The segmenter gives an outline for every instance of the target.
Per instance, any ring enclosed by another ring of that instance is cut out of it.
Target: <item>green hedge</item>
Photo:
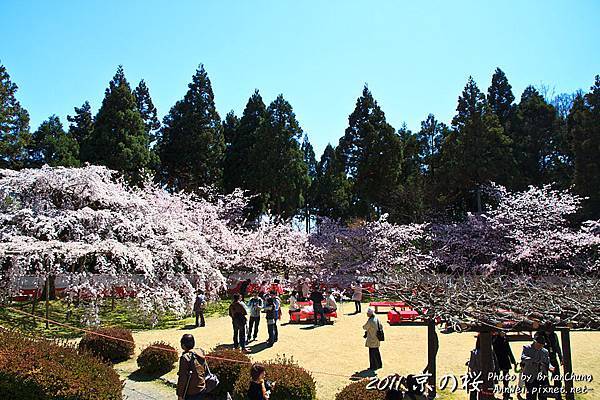
[[[118,375],[111,366],[106,364],[94,356],[86,352],[79,351],[74,347],[47,340],[25,338],[21,333],[0,329],[0,399],[23,400],[122,400],[122,384]]]
[[[220,381],[219,385],[215,391],[214,394],[218,396],[222,396],[226,393],[232,393],[236,382],[241,375],[249,375],[250,367],[250,358],[245,354],[238,350],[230,349],[216,349],[207,354],[207,362],[212,373],[216,374]],[[244,363],[239,363],[211,358],[209,357],[214,357],[240,361]]]
[[[87,351],[107,361],[115,363],[127,360],[132,357],[135,347],[133,337],[130,330],[119,328],[99,328],[91,332],[87,332],[82,338],[79,343],[79,348]]]
[[[385,400],[386,396],[386,392],[377,390],[367,390],[365,386],[369,383],[369,379],[364,379],[359,381],[351,383],[345,387],[339,392],[335,395],[335,400]]]
[[[262,364],[266,367],[267,380],[277,382],[271,394],[270,400],[316,400],[316,384],[312,376],[308,371],[301,367],[291,359],[283,358],[279,358]],[[240,376],[234,386],[233,396],[234,400],[247,400],[247,393],[251,380],[249,371]]]
[[[164,342],[155,342],[143,350],[137,358],[137,362],[139,369],[145,373],[152,374],[163,374],[173,369],[175,363],[178,359],[178,353],[175,348]]]

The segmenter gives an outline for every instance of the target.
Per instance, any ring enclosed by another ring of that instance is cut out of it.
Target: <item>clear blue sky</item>
[[[161,117],[184,95],[191,77],[199,63],[204,63],[212,81],[218,110],[223,118],[231,108],[239,115],[254,89],[258,87],[267,103],[281,92],[292,105],[303,129],[307,132],[319,155],[328,142],[337,144],[365,81],[381,105],[390,123],[398,129],[404,121],[414,131],[431,111],[442,121],[449,121],[454,113],[457,99],[469,75],[473,75],[482,90],[487,90],[493,70],[498,66],[506,72],[517,98],[528,84],[547,84],[558,93],[590,88],[596,74],[600,74],[600,1],[594,1],[370,1],[332,0],[310,1],[273,0],[205,1],[32,1],[0,0],[0,59],[20,88],[18,98],[30,112],[33,130],[51,114],[58,114],[66,127],[66,116],[87,99],[96,113],[105,90],[119,63],[124,66],[127,77],[134,87],[142,77],[146,80]]]

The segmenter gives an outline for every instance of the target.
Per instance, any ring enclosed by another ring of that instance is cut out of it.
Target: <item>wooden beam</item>
[[[426,372],[430,373],[429,384],[432,388],[432,392],[428,394],[430,399],[436,398],[436,384],[437,380],[436,367],[436,362],[437,354],[439,347],[439,342],[437,334],[435,327],[435,323],[432,319],[428,323],[428,341],[427,339],[428,347],[428,364],[426,370]]]
[[[572,360],[570,340],[570,331],[567,329],[561,329],[561,338],[563,354],[564,370],[564,375],[572,375],[573,371],[572,364]],[[565,396],[567,400],[574,400],[575,396],[573,390],[573,380],[564,380],[564,384],[566,392]]]

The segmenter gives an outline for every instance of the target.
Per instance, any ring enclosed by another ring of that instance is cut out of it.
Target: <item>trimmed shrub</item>
[[[78,351],[76,347],[67,345],[60,345],[56,342],[48,340],[25,338],[21,333],[0,329],[0,398],[15,400],[122,400],[122,384],[118,375],[110,365],[106,364],[89,353]]]
[[[119,328],[99,328],[91,332],[86,333],[82,338],[79,344],[79,349],[88,351],[104,360],[116,363],[131,358],[134,352],[134,340],[130,330]]]
[[[291,358],[280,357],[262,364],[266,367],[267,380],[277,382],[271,394],[270,400],[316,400],[316,385],[311,373],[301,367]],[[245,400],[247,397],[247,392],[251,380],[249,371],[245,372],[239,378],[234,386],[234,400]]]
[[[155,342],[141,352],[137,359],[137,364],[140,370],[149,374],[163,374],[173,369],[175,363],[178,359],[178,353],[175,348],[164,342]]]
[[[386,396],[386,392],[377,390],[367,390],[366,387],[369,381],[368,379],[364,379],[359,381],[351,383],[345,387],[339,392],[335,395],[335,400],[385,400]]]
[[[232,393],[236,382],[241,375],[249,375],[250,367],[250,358],[245,354],[238,350],[230,349],[216,349],[207,354],[208,357],[216,357],[239,361],[244,363],[237,363],[229,361],[207,358],[207,362],[211,371],[219,378],[220,383],[214,393],[216,396],[223,396],[227,393]]]

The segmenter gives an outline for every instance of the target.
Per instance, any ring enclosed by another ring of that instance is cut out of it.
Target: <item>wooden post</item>
[[[563,375],[571,375],[573,372],[570,339],[570,331],[568,328],[561,330],[561,340],[563,355],[564,368]],[[565,396],[567,400],[574,400],[575,396],[573,390],[573,380],[564,380],[563,384],[564,384],[566,392]]]
[[[493,353],[492,352],[491,331],[482,331],[479,335],[482,369],[482,374],[481,379],[483,382],[480,388],[479,399],[494,399],[493,391],[494,387],[493,381],[488,374],[495,372],[491,370]]]
[[[48,322],[49,316],[49,300],[50,294],[49,277],[47,274],[46,281],[46,288],[45,305],[45,309],[46,321],[45,323],[46,329],[49,329],[49,320]]]
[[[432,392],[429,394],[429,398],[436,398],[436,386],[437,382],[436,369],[436,360],[439,344],[438,337],[435,328],[435,323],[433,320],[429,320],[427,325],[428,337],[428,361],[427,372],[431,374],[431,376],[429,379],[429,384],[432,388]]]

